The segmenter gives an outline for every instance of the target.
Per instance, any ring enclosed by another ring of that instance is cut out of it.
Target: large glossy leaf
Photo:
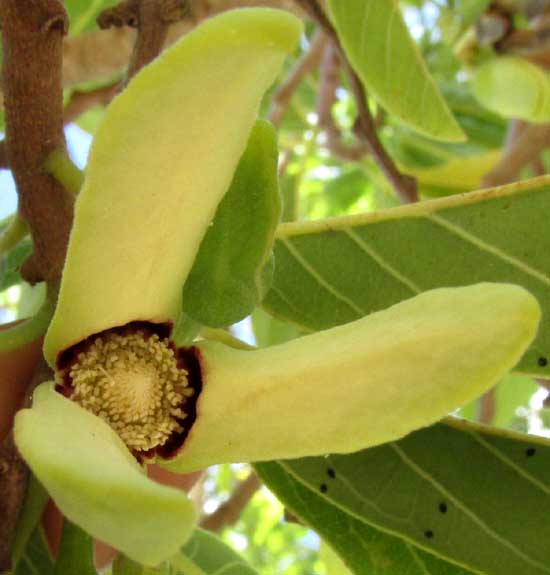
[[[234,551],[215,535],[197,528],[188,542],[182,549],[179,555],[172,559],[171,564],[177,569],[177,573],[193,575],[239,575],[258,575],[257,571],[251,567]]]
[[[317,330],[348,322],[429,289],[444,286],[458,286],[484,281],[517,283],[528,289],[539,301],[544,314],[538,336],[517,366],[517,370],[543,377],[550,377],[550,323],[548,319],[550,312],[550,229],[546,218],[550,201],[550,177],[543,177],[518,184],[392,209],[377,213],[305,223],[280,225],[275,249],[276,267],[273,286],[263,303],[268,311],[301,327],[303,331]]]
[[[347,56],[365,85],[389,111],[420,132],[437,139],[452,141],[462,141],[465,137],[442,97],[404,23],[397,0],[349,0],[345,2],[338,0],[328,0],[331,14]]]
[[[322,457],[258,464],[256,468],[266,483],[288,507],[317,530],[341,555],[356,575],[406,573],[411,575],[483,573],[487,575],[541,575],[550,573],[550,548],[546,543],[550,538],[550,443],[539,438],[495,431],[458,420],[449,421],[415,432],[404,439],[350,455]]]

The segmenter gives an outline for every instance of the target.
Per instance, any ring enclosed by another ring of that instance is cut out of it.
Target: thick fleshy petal
[[[176,553],[189,536],[195,524],[196,513],[193,505],[182,491],[156,483],[148,478],[116,433],[103,421],[56,392],[51,384],[43,384],[35,391],[34,406],[30,409],[24,409],[17,414],[14,427],[15,439],[18,448],[34,473],[48,491],[64,515],[96,537],[110,544],[138,562],[148,565],[155,565]]]
[[[523,288],[506,284],[480,284],[469,287],[433,290],[357,321],[273,347],[255,351],[242,351],[211,342],[201,343],[198,348],[204,388],[198,400],[196,420],[178,456],[164,463],[171,470],[191,470],[222,462],[254,461],[351,452],[399,438],[415,429],[431,424],[489,388],[517,362],[536,334],[540,313],[537,301]]]
[[[266,9],[243,9],[224,13],[203,23],[135,77],[124,92],[112,102],[94,139],[83,188],[78,199],[57,308],[45,341],[45,356],[52,365],[57,353],[92,334],[136,320],[163,322],[174,320],[181,308],[181,291],[202,239],[226,190],[245,147],[263,94],[274,80],[286,55],[297,45],[302,30],[300,21],[288,12]]]

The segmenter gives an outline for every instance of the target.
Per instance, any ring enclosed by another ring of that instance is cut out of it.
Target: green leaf
[[[94,552],[93,541],[92,537],[69,521],[65,519],[62,536],[54,571],[54,575],[97,575],[93,560]]]
[[[514,283],[524,286],[536,297],[544,313],[537,337],[517,366],[518,371],[543,377],[550,377],[550,363],[541,360],[550,356],[550,278],[550,231],[547,220],[547,210],[550,200],[550,176],[521,183],[397,208],[375,213],[304,223],[284,224],[279,227],[275,248],[276,266],[273,286],[263,303],[267,311],[298,326],[303,330],[320,330],[348,322],[434,287],[465,285],[484,281]]]
[[[38,526],[34,531],[14,571],[14,575],[55,575],[53,562],[46,542],[41,530]]]
[[[13,248],[10,250],[0,263],[0,292],[16,284],[21,283],[22,279],[19,272],[19,269],[21,265],[32,252],[32,244],[30,239],[24,239]]]
[[[12,551],[12,561],[16,566],[23,556],[40,520],[49,497],[47,493],[35,476],[31,474],[28,485],[22,510],[19,516],[15,538]]]
[[[447,106],[427,68],[417,47],[410,36],[396,0],[349,0],[345,2],[338,0],[329,0],[331,15],[348,58],[365,85],[390,112],[420,132],[436,139],[451,141],[463,141],[465,136]]]
[[[66,0],[65,5],[70,21],[70,34],[75,35],[97,28],[96,23],[96,19],[101,11],[110,6],[116,4],[116,0]]]
[[[135,562],[120,554],[114,559],[112,571],[113,575],[178,575],[165,563],[157,568],[152,568],[146,567]]]
[[[267,121],[258,121],[252,131],[245,151],[239,162],[230,187],[219,204],[212,224],[204,238],[183,289],[183,300],[187,316],[204,325],[214,327],[228,326],[239,321],[250,314],[269,288],[272,277],[272,269],[269,265],[273,247],[275,229],[281,216],[281,203],[277,180],[277,163],[278,157],[276,131]]]
[[[473,572],[489,575],[540,575],[550,573],[550,547],[542,543],[550,539],[550,443],[546,440],[508,432],[499,432],[450,418],[445,422],[413,433],[401,440],[353,454],[257,464],[256,468],[266,483],[287,506],[319,532],[343,558],[357,575],[408,573],[412,575],[462,575]]]
[[[172,566],[176,568],[181,575],[228,575],[258,575],[257,571],[248,565],[245,560],[241,557],[220,539],[211,533],[200,529],[196,529],[188,542],[177,556],[171,560]]]
[[[533,379],[515,374],[508,374],[499,384],[496,388],[496,414],[491,424],[497,427],[509,427],[516,416],[517,409],[522,406],[527,407],[532,396],[539,388]]]

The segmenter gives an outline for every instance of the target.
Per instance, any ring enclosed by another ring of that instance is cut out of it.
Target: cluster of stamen
[[[96,337],[86,350],[79,353],[69,369],[71,399],[107,422],[119,435],[132,451],[145,452],[163,445],[173,433],[183,432],[182,421],[187,417],[182,408],[194,390],[188,385],[186,370],[179,366],[174,351],[167,341],[160,339],[158,335],[137,331],[126,335],[111,332]]]

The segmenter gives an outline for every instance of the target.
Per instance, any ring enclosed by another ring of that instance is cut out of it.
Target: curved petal
[[[176,553],[188,538],[195,524],[196,511],[184,492],[154,482],[146,477],[141,468],[115,432],[103,421],[56,392],[51,384],[43,384],[36,390],[33,407],[19,412],[16,416],[14,430],[16,444],[35,475],[46,488],[64,515],[96,537],[110,544],[138,562],[148,565],[155,565]]]
[[[181,309],[181,290],[203,237],[223,195],[228,188],[254,122],[261,98],[278,73],[285,57],[297,44],[302,29],[300,21],[288,12],[266,9],[243,9],[224,13],[203,23],[136,76],[124,92],[112,102],[94,139],[83,188],[78,199],[57,308],[45,341],[45,354],[50,364],[54,363],[57,352],[103,330],[138,320],[161,322],[173,320]]]
[[[469,287],[433,290],[351,323],[262,350],[242,351],[211,342],[201,343],[198,351],[204,388],[198,400],[196,420],[180,452],[175,459],[162,464],[173,470],[187,471],[222,462],[255,461],[351,452],[399,438],[413,430],[433,423],[489,388],[517,362],[536,334],[540,313],[537,300],[521,287],[504,284],[480,284]]]

